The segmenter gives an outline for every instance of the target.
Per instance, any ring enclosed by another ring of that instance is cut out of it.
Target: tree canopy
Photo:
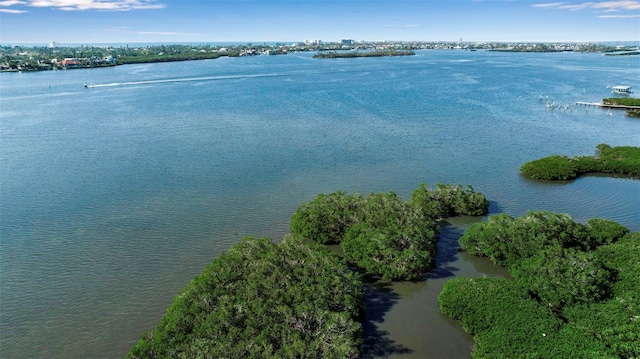
[[[600,144],[596,147],[599,152],[598,156],[580,156],[571,158],[564,155],[554,155],[525,163],[520,168],[521,173],[533,179],[560,180],[572,180],[583,174],[592,173],[605,173],[625,175],[640,177],[640,147],[622,146],[613,148],[606,144]]]
[[[340,191],[329,194],[320,194],[313,200],[300,206],[293,215],[290,224],[292,232],[319,243],[340,244],[347,259],[370,275],[390,280],[416,280],[421,278],[432,268],[436,250],[435,242],[438,229],[438,220],[444,217],[463,214],[476,215],[486,214],[488,210],[488,202],[482,194],[475,192],[471,186],[464,188],[460,185],[446,185],[438,184],[435,189],[431,189],[425,184],[421,184],[412,194],[410,200],[405,201],[393,192],[385,193],[374,193],[364,196],[359,193],[349,194]]]
[[[544,211],[531,211],[522,217],[514,218],[506,214],[500,214],[489,217],[486,222],[476,223],[470,226],[459,240],[461,248],[474,255],[487,257],[496,264],[508,267],[523,258],[527,258],[537,255],[539,251],[547,247],[556,246],[566,248],[593,249],[599,245],[612,243],[626,234],[628,230],[616,222],[604,219],[592,219],[585,225],[575,222],[568,214],[561,214]]]
[[[128,358],[350,358],[358,358],[362,331],[359,318],[363,309],[363,285],[360,275],[350,270],[343,260],[320,245],[306,242],[298,236],[287,236],[279,246],[264,238],[246,238],[216,259],[177,295],[158,326],[144,335],[128,354]]]
[[[585,225],[575,222],[567,215],[545,212],[530,212],[516,219],[504,214],[489,217],[487,221],[470,226],[460,240],[462,248],[475,255],[486,256],[496,263],[507,267],[513,279],[485,278],[472,279],[459,277],[447,282],[439,295],[440,310],[446,315],[461,320],[464,329],[475,336],[474,358],[558,358],[573,357],[596,358],[640,358],[640,232],[629,233],[627,229],[616,222],[604,219],[591,219]]]

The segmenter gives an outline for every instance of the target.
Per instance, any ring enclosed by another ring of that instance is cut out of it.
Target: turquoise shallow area
[[[413,57],[317,60],[303,54],[120,66],[112,68],[24,73],[0,73],[0,353],[3,358],[67,357],[122,358],[143,331],[156,325],[175,294],[217,255],[247,235],[280,237],[288,231],[288,220],[298,205],[324,191],[393,191],[406,198],[421,182],[470,184],[491,199],[491,212],[520,215],[531,209],[568,213],[581,222],[597,216],[613,219],[636,231],[640,230],[640,180],[587,176],[565,184],[526,180],[517,171],[522,162],[553,154],[591,155],[597,144],[640,146],[640,120],[602,110],[575,106],[576,101],[598,101],[611,95],[607,85],[628,84],[640,89],[638,58],[566,53],[538,54],[453,51],[420,51]],[[434,357],[469,355],[471,340],[458,326],[438,314],[435,296],[444,281],[454,275],[505,275],[488,263],[457,253],[455,241],[470,221],[465,219],[449,223],[444,231],[438,275],[420,284],[394,284],[387,300],[368,324],[367,334],[388,346],[370,350],[367,356]]]

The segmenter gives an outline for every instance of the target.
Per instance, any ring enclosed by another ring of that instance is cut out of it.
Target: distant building
[[[68,68],[77,67],[81,66],[82,64],[78,59],[74,58],[66,58],[62,60],[60,64]]]
[[[108,56],[102,58],[102,61],[105,63],[112,64],[116,64],[116,60],[112,55],[108,55]]]
[[[355,41],[352,39],[341,39],[340,42],[340,44],[345,45],[351,45],[355,44]]]
[[[50,42],[50,43],[48,47],[54,49],[59,47],[59,43],[55,41],[54,41]]]
[[[320,40],[304,40],[305,44],[310,45],[319,45],[323,42]]]

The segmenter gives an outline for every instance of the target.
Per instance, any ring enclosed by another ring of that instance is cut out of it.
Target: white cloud
[[[0,9],[0,13],[17,14],[25,13],[28,11],[23,10],[7,9]]]
[[[557,2],[555,3],[551,3],[537,4],[533,4],[532,7],[537,8],[555,8],[567,4],[563,2]]]
[[[11,0],[9,1],[0,1],[0,6],[6,6],[23,5],[27,3],[24,1]]]
[[[604,9],[607,11],[630,10],[640,10],[640,1],[609,1],[607,2],[596,3],[592,8],[600,9]]]
[[[80,11],[89,10],[112,11],[125,11],[145,9],[158,9],[165,8],[166,4],[159,3],[155,0],[31,0],[27,1],[9,0],[4,1],[0,1],[0,6],[8,7],[18,5],[24,7],[50,8],[67,11]],[[2,12],[14,13],[25,12],[25,10],[1,9]]]
[[[552,8],[569,10],[573,11],[587,9],[594,9],[607,12],[631,10],[640,10],[640,1],[631,1],[627,0],[625,1],[606,1],[594,2],[572,3],[565,2],[545,3],[533,4],[532,7],[539,8]]]
[[[640,14],[638,15],[603,15],[597,17],[601,18],[640,18]]]

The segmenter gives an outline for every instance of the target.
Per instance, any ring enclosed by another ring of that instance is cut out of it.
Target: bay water
[[[289,218],[298,206],[319,194],[340,191],[364,193],[393,191],[405,198],[421,183],[468,183],[491,200],[490,212],[523,215],[530,209],[568,213],[581,223],[596,217],[613,219],[635,231],[640,230],[640,180],[589,175],[569,182],[532,181],[521,176],[517,168],[524,162],[553,154],[592,155],[600,142],[615,146],[640,146],[640,120],[596,108],[575,106],[575,101],[598,101],[611,95],[608,85],[625,84],[640,88],[640,59],[636,56],[607,56],[578,53],[512,53],[430,50],[408,57],[317,60],[309,53],[121,66],[111,68],[23,73],[0,73],[0,356],[4,358],[122,358],[143,332],[157,325],[174,295],[219,254],[248,235],[278,239],[288,232]],[[457,251],[457,240],[468,225],[483,218],[455,218],[443,223],[437,268],[425,282],[384,285],[368,289],[363,357],[434,358],[469,358],[473,340],[456,323],[439,314],[436,297],[445,281],[456,276],[506,276],[504,269]]]

